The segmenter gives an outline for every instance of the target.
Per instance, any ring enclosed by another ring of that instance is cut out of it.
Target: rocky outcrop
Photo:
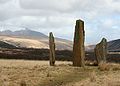
[[[73,66],[78,66],[82,67],[80,66],[84,67],[84,63],[85,53],[84,42],[85,36],[84,25],[84,21],[80,20],[77,20],[76,23],[74,37],[73,51]]]

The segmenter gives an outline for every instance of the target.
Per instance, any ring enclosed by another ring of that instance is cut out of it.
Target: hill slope
[[[0,35],[5,36],[11,36],[22,37],[25,38],[23,37],[28,38],[39,38],[39,39],[43,38],[47,38],[47,36],[42,33],[35,31],[25,28],[24,30],[12,31],[8,30],[2,31],[1,30]]]
[[[5,42],[1,41],[0,42],[0,48],[16,48],[16,46],[14,46]]]
[[[8,30],[0,32],[0,41],[2,41],[7,42],[7,43],[12,45],[15,46],[19,47],[32,48],[43,48],[48,49],[49,47],[49,41],[48,36],[47,36],[42,33],[35,31],[30,30],[28,29],[24,29],[26,30],[22,30],[11,32],[13,31]],[[57,38],[55,38],[56,45],[56,49],[59,50],[72,50],[72,42],[68,40]]]
[[[116,39],[118,40],[115,40],[108,42],[108,50],[111,51],[120,51],[120,39]]]
[[[49,47],[49,40],[48,36],[44,35],[43,33],[27,29],[22,30],[16,31],[13,32],[9,30],[1,31],[0,34],[0,41],[1,41],[5,42],[14,46],[20,47],[31,48],[43,48],[48,49]],[[55,38],[56,48],[58,50],[72,50],[73,44],[71,43],[73,42],[65,39],[58,38]],[[116,39],[118,40],[113,40],[108,42],[108,50],[111,51],[120,51],[120,39]],[[86,51],[93,51],[95,46],[96,45],[89,45],[85,47],[86,49]]]
[[[113,40],[108,42],[108,51],[117,51],[115,52],[120,51],[120,39],[116,39],[118,40]],[[95,47],[95,45],[88,45],[90,46],[86,46],[86,51],[93,51]]]

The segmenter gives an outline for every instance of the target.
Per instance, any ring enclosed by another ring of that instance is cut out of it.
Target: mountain
[[[4,47],[2,46],[7,47],[5,46],[14,47],[14,46],[17,47],[33,48],[43,48],[48,49],[49,47],[49,40],[48,36],[47,36],[44,34],[40,32],[35,31],[25,28],[27,29],[16,31],[12,31],[8,30],[2,31],[0,33],[0,47]],[[58,38],[55,38],[56,48],[58,50],[72,50],[73,44],[71,43],[73,42],[65,39]],[[116,39],[118,40],[113,40],[108,42],[108,51],[120,51],[120,39]],[[95,46],[96,45],[89,45],[85,47],[86,52],[87,51],[92,51],[93,53]]]
[[[114,52],[120,51],[120,39],[116,39],[118,40],[113,40],[108,42],[108,46],[106,47],[108,47],[108,51],[116,51]],[[86,47],[86,51],[92,51],[93,53],[95,46],[96,45],[89,45],[87,46]]]
[[[115,40],[108,42],[108,50],[111,51],[120,51],[120,39],[116,39],[118,40]]]
[[[2,35],[7,36],[15,36],[29,38],[47,38],[47,36],[42,33],[28,29],[28,28],[23,29],[25,30],[13,31],[8,30],[2,31],[0,33],[0,35],[4,36]]]
[[[8,30],[2,31],[0,33],[0,41],[3,41],[14,46],[18,47],[33,48],[43,48],[48,49],[49,47],[49,40],[48,36],[47,36],[44,34],[40,32],[35,31],[25,28],[27,29],[16,31],[12,31]],[[71,41],[64,39],[59,38],[55,38],[56,48],[58,50],[72,50],[72,41]]]
[[[92,52],[94,51],[95,45],[89,45],[85,47],[85,51]]]

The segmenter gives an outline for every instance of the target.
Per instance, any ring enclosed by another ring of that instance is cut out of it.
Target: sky
[[[56,37],[58,37],[66,39],[73,40],[75,24],[75,21],[78,19],[82,19],[85,23],[85,43],[88,44],[93,44],[98,43],[104,36],[109,42],[109,40],[120,39],[120,0],[0,0],[0,30],[6,30],[8,29],[13,31],[22,29],[27,28],[44,33],[44,34],[48,35],[49,32],[53,32]]]

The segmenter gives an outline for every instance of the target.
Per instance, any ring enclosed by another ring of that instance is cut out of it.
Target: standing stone
[[[106,63],[107,51],[107,41],[104,37],[101,42],[97,44],[94,50],[97,61],[98,65],[102,63]]]
[[[50,66],[54,66],[55,64],[55,46],[54,37],[51,31],[49,34],[49,42],[50,54],[49,58],[50,62]]]
[[[84,21],[80,20],[77,20],[76,23],[74,37],[73,51],[73,66],[74,66],[84,67],[85,63],[84,65],[85,52],[84,43],[85,36],[84,25]]]

